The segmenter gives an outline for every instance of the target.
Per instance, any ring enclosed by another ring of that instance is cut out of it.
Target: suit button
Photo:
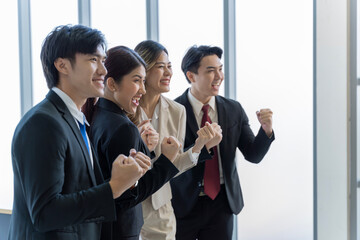
[[[198,182],[198,186],[201,187],[202,186],[201,182]]]

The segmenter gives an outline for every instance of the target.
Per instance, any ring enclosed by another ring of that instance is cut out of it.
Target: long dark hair
[[[146,70],[146,64],[142,58],[133,50],[125,46],[117,46],[112,48],[107,51],[107,57],[105,61],[105,66],[107,70],[107,74],[105,77],[105,85],[106,87],[106,82],[109,77],[112,77],[116,83],[120,83],[124,76],[128,74],[139,66],[143,66]],[[95,109],[94,105],[95,105],[97,99],[93,98],[89,98],[83,106],[82,110],[86,117],[91,124]]]

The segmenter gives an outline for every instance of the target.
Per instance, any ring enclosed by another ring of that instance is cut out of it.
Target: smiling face
[[[223,66],[220,59],[217,55],[210,55],[203,58],[200,63],[197,73],[195,73],[188,71],[187,74],[188,77],[191,82],[191,93],[200,101],[205,104],[209,101],[212,96],[218,95],[220,86],[224,79],[224,75],[222,71]]]
[[[79,108],[83,105],[87,98],[94,97],[102,97],[104,93],[104,79],[107,72],[104,63],[106,56],[103,47],[99,44],[95,53],[91,54],[83,54],[79,53],[75,54],[75,60],[71,62],[69,59],[65,59],[59,58],[54,63],[59,72],[59,83],[57,87],[66,93],[75,103]]]
[[[154,66],[149,70],[147,72],[146,77],[146,81],[147,91],[152,91],[157,94],[158,94],[171,91],[170,90],[170,81],[173,73],[172,71],[172,67],[171,63],[168,58],[168,56],[163,50],[157,59]]]
[[[113,96],[116,104],[121,108],[128,113],[134,114],[139,104],[139,101],[142,95],[146,93],[144,84],[145,82],[145,78],[146,74],[144,66],[141,65],[126,75],[117,83],[111,78],[107,78],[107,87],[113,92]]]

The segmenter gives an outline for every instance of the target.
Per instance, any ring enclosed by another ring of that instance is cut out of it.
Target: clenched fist
[[[169,137],[164,137],[161,144],[161,150],[162,154],[166,157],[172,162],[174,161],[178,154],[180,149],[182,146],[181,144],[175,137],[171,136]]]
[[[192,151],[198,153],[199,153],[204,146],[206,144],[216,136],[215,130],[213,129],[213,125],[212,125],[208,122],[206,122],[204,126],[197,131],[197,134],[198,136],[193,147]]]
[[[207,143],[206,142],[206,146],[208,150],[217,145],[221,142],[222,138],[222,130],[220,126],[216,123],[211,123],[212,128],[214,133],[214,137]]]
[[[258,119],[263,129],[269,138],[270,137],[271,137],[273,132],[272,125],[272,118],[273,112],[269,109],[261,109],[261,110],[256,112],[257,116]]]
[[[138,127],[141,137],[143,141],[147,146],[150,151],[154,151],[159,141],[159,134],[153,127],[150,122],[150,120],[145,120],[139,124]]]
[[[142,169],[142,174],[144,175],[149,169],[151,165],[151,161],[149,157],[143,153],[141,152],[136,152],[135,148],[130,150],[130,155]]]
[[[115,160],[112,165],[111,178],[109,182],[110,186],[112,190],[114,199],[120,197],[120,195],[133,185],[135,184],[135,182],[143,176],[143,170],[135,160],[132,156],[127,157],[121,153]]]

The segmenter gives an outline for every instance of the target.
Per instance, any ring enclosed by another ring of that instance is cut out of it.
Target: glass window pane
[[[116,0],[106,1],[106,5],[103,0],[92,0],[91,3],[92,27],[96,28],[105,34],[106,39],[108,43],[109,48],[120,45],[123,45],[133,49],[137,43],[146,39],[146,4],[145,0],[120,1]]]
[[[238,100],[243,106],[248,115],[253,130],[256,134],[260,126],[255,113],[260,108],[270,108],[274,111],[273,122],[276,139],[262,163],[254,165],[243,160],[240,153],[238,169],[243,189],[245,207],[238,217],[238,231],[239,239],[266,240],[290,239],[297,240],[313,239],[313,2],[300,0],[278,0],[270,1],[266,0],[250,1],[241,0],[236,2],[237,50],[237,92]]]
[[[2,66],[2,79],[7,83],[3,86],[4,90],[0,96],[0,100],[2,103],[2,114],[0,120],[0,128],[1,136],[0,151],[1,161],[0,174],[1,178],[0,183],[0,209],[12,210],[13,192],[13,175],[11,159],[11,141],[16,126],[20,119],[20,86],[19,63],[19,50],[18,34],[17,1],[1,2],[0,13],[0,25],[3,33],[7,33],[0,38],[0,44],[2,46],[2,52],[3,56],[0,60],[0,66]]]
[[[35,105],[44,98],[49,90],[47,87],[46,81],[44,76],[40,59],[40,54],[43,40],[57,25],[77,24],[78,20],[77,1],[69,0],[54,1],[42,0],[33,0],[30,2],[31,6],[31,26],[32,48],[33,83],[33,104]]]
[[[163,95],[173,99],[180,95],[190,86],[181,70],[181,62],[184,55],[189,48],[193,45],[210,45],[217,46],[223,49],[223,0],[185,0],[179,1],[159,0],[159,37],[160,43],[166,47],[169,53],[169,59],[172,63],[173,73],[170,92]],[[224,94],[223,83],[220,91],[220,95]]]

